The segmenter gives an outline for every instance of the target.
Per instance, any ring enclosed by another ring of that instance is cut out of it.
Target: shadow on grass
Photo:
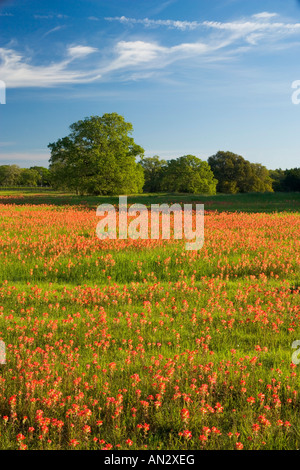
[[[143,204],[149,208],[153,204],[160,204],[165,203],[169,205],[174,203],[187,204],[203,204],[206,211],[231,212],[245,212],[250,213],[265,212],[300,212],[300,192],[291,193],[255,193],[228,195],[220,194],[213,196],[189,194],[178,194],[158,193],[152,194],[132,195],[127,197],[128,205],[138,203]],[[44,188],[39,189],[19,190],[5,190],[0,191],[0,204],[33,205],[76,206],[95,210],[100,204],[109,203],[118,206],[119,202],[119,196],[80,196],[73,194],[60,192]]]

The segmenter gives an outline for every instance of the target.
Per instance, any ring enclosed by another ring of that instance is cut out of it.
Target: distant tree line
[[[131,135],[133,129],[132,124],[125,121],[123,117],[115,113],[93,116],[70,125],[70,134],[48,145],[51,152],[49,169],[39,166],[24,169],[16,165],[0,165],[0,186],[31,186],[50,187],[74,191],[78,194],[110,195],[167,192],[203,194],[213,195],[217,193],[233,194],[238,193],[283,191],[300,191],[300,168],[270,170],[258,163],[251,163],[241,156],[228,151],[220,151],[204,161],[193,155],[186,155],[166,161],[157,156],[145,157],[143,148],[135,143]]]
[[[300,191],[300,168],[289,169],[285,170],[269,170],[263,165],[256,163],[251,163],[242,157],[231,152],[220,151],[208,158],[207,162],[201,160],[191,155],[185,156],[169,161],[162,160],[157,156],[143,158],[140,163],[143,168],[145,181],[143,189],[147,193],[164,191],[171,192],[182,192],[211,194],[222,193],[229,194],[254,192],[295,191]]]
[[[217,181],[208,163],[192,155],[187,155],[167,161],[160,160],[158,156],[143,158],[139,163],[144,172],[144,184],[143,188],[144,192],[170,192],[191,193],[216,194]]]
[[[284,170],[280,169],[273,170],[269,170],[270,176],[272,180],[272,187],[275,192],[296,192],[300,191],[300,167],[298,168],[288,169]]]
[[[41,166],[35,166],[28,168],[21,168],[17,165],[13,164],[14,165],[0,165],[0,186],[9,187],[18,187],[16,186],[25,187],[51,187],[51,173],[49,169]]]

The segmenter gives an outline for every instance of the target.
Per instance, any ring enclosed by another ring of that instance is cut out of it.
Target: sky
[[[220,150],[233,152],[254,163],[261,163],[270,169],[300,167],[300,0],[43,0],[0,0],[0,164],[16,164],[23,168],[38,165],[48,167],[50,155],[48,144],[69,134],[71,124],[86,117],[117,112],[133,125],[132,138],[145,149],[145,156],[157,155],[166,160],[190,154],[205,160]]]

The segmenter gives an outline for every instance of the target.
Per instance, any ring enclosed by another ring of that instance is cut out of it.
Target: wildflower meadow
[[[8,195],[0,199],[0,338],[5,344],[6,362],[0,365],[0,449],[13,450],[269,450],[295,450],[300,447],[299,368],[294,342],[300,340],[299,274],[300,254],[300,212],[295,210],[248,212],[227,210],[229,205],[215,211],[204,204],[205,243],[199,251],[186,251],[183,240],[99,239],[96,234],[97,218],[95,208],[83,203],[74,205],[49,203],[33,203]]]

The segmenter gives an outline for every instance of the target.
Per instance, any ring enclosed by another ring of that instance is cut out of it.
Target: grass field
[[[0,449],[110,449],[117,450],[278,449],[298,449],[300,445],[299,367],[292,344],[300,339],[299,273],[300,257],[300,193],[201,196],[175,195],[148,195],[128,197],[128,204],[139,202],[148,205],[165,202],[197,202],[205,204],[205,239],[203,248],[197,252],[185,250],[184,240],[99,240],[96,235],[96,207],[103,202],[118,204],[118,198],[76,196],[47,190],[25,191],[6,190],[0,192],[0,337],[6,344],[6,363],[0,367]]]
[[[291,212],[300,212],[300,193],[269,193],[261,194],[257,193],[230,195],[219,194],[214,196],[158,193],[156,194],[147,194],[132,196],[128,196],[128,204],[141,203],[148,207],[152,204],[193,203],[200,203],[205,205],[205,210],[209,211],[246,212],[280,212],[284,211]],[[14,190],[3,188],[0,191],[0,204],[12,203],[15,204],[43,205],[41,204],[60,206],[68,205],[84,207],[94,209],[100,204],[107,203],[118,204],[119,200],[118,196],[113,197],[103,196],[86,196],[82,197],[45,188]]]

